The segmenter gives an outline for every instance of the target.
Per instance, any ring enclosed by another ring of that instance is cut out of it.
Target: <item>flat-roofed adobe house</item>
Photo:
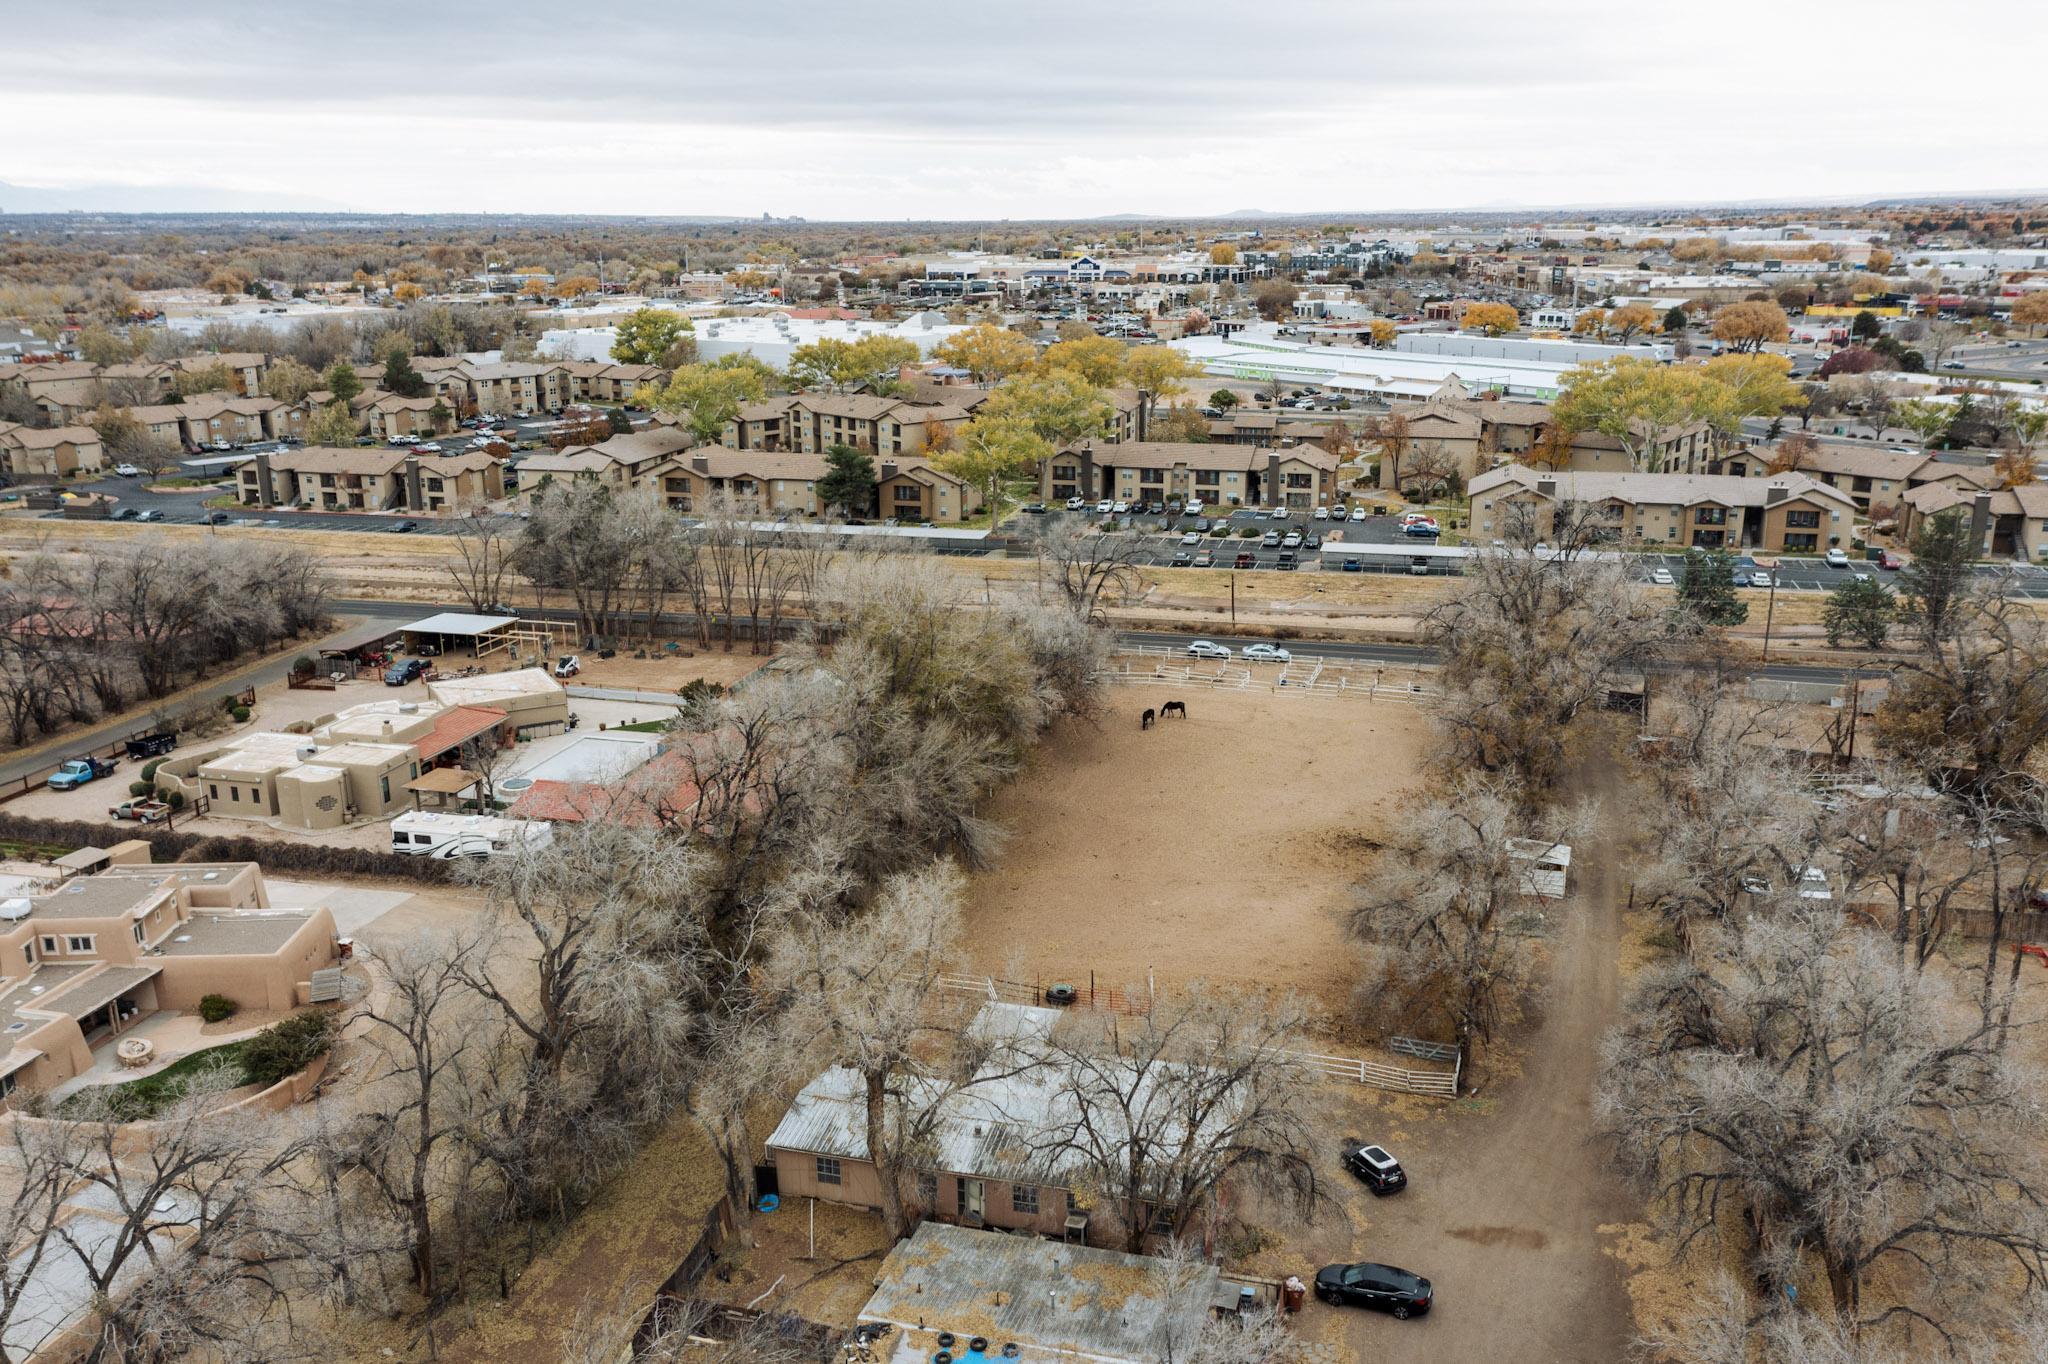
[[[65,876],[63,867],[28,893],[0,900],[0,1102],[11,1104],[17,1095],[48,1090],[89,1070],[105,1049],[158,1010],[196,1010],[203,995],[220,994],[251,1010],[287,1010],[311,1001],[313,974],[339,963],[335,920],[326,908],[274,909],[256,863],[149,865],[148,845],[138,841],[107,850],[90,850],[93,873]]]
[[[1816,553],[1848,542],[1855,534],[1856,508],[1847,494],[1799,474],[1757,479],[1720,475],[1552,472],[1508,464],[1474,477],[1469,489],[1474,535],[1497,538],[1507,531],[1518,507],[1526,507],[1539,538],[1551,537],[1556,509],[1567,502],[1591,504],[1616,541],[1701,549],[1760,550],[1775,553]]]

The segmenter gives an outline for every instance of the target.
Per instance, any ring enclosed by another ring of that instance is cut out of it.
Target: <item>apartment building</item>
[[[1338,459],[1317,446],[1305,444],[1276,449],[1238,445],[1133,441],[1114,444],[1086,442],[1062,451],[1040,468],[1040,497],[1060,501],[1073,497],[1135,501],[1195,500],[1217,506],[1285,507],[1305,511],[1336,501]]]
[[[136,841],[110,850],[81,850],[0,903],[0,1103],[55,1087],[91,1069],[98,1055],[138,1023],[159,1011],[191,1011],[206,994],[220,994],[251,1010],[286,1010],[311,1001],[314,973],[339,964],[335,919],[327,908],[273,909],[259,867],[253,863],[149,865],[149,845]],[[80,863],[97,868],[89,874],[71,874]]]
[[[0,470],[13,478],[62,478],[100,473],[106,466],[105,448],[97,432],[89,426],[32,427],[0,422]]]
[[[729,496],[739,510],[783,517],[816,517],[830,510],[820,502],[815,487],[830,468],[822,455],[706,447],[691,451],[662,471],[660,486],[668,506],[682,513],[702,512],[716,495]],[[917,456],[879,456],[875,461],[877,487],[873,501],[866,507],[845,509],[854,517],[940,522],[958,521],[980,509],[981,491]]]
[[[270,366],[270,356],[256,352],[233,353],[203,354],[178,358],[164,363],[171,373],[194,373],[220,366],[228,369],[234,384],[234,394],[243,397],[260,396],[262,384]],[[167,380],[166,388],[175,380]]]
[[[557,367],[567,381],[569,397],[575,401],[627,404],[642,385],[664,385],[669,373],[656,365],[619,363],[600,361],[567,361],[558,363]]]
[[[1919,532],[1930,518],[1957,514],[1969,519],[1974,540],[1983,554],[2036,563],[2048,555],[2048,485],[2030,484],[2014,488],[1981,488],[1953,482],[1928,483],[1905,493],[1900,500],[1900,519],[1897,532],[1898,542],[1903,543]]]
[[[558,412],[570,399],[568,392],[573,383],[558,364],[509,362],[466,366],[460,372],[465,375],[468,399],[481,414],[499,415],[515,412]]]
[[[590,480],[603,483],[619,491],[659,485],[659,480],[672,468],[677,458],[695,445],[692,437],[679,427],[659,426],[611,438],[598,444],[530,456],[518,466],[519,492],[529,499],[551,483]]]
[[[1947,463],[1927,454],[1824,445],[1800,456],[1796,471],[1848,494],[1864,516],[1882,521],[1896,514],[1905,495],[1915,489],[1940,483],[1964,490],[1994,486],[1999,478],[1989,467]],[[1770,448],[1746,447],[1724,456],[1720,463],[1724,472],[1751,477],[1768,476],[1774,452]]]
[[[918,454],[936,444],[943,445],[969,417],[963,409],[949,406],[919,406],[896,399],[860,394],[804,394],[797,395],[789,402],[784,422],[790,449],[817,455],[836,445],[857,448],[877,454]]]
[[[1526,507],[1540,539],[1552,536],[1557,507],[1567,503],[1591,504],[1614,540],[1683,549],[1750,550],[1777,553],[1816,553],[1848,543],[1855,533],[1856,506],[1847,494],[1798,473],[1755,480],[1733,475],[1711,475],[1540,471],[1511,463],[1476,476],[1469,486],[1473,534],[1481,538],[1502,536],[1519,514],[1511,508]]]
[[[773,451],[794,449],[792,434],[795,428],[789,414],[798,400],[795,396],[783,395],[740,405],[733,419],[728,421],[719,443],[731,449]]]
[[[236,466],[239,498],[245,507],[297,506],[325,511],[389,512],[405,510],[430,513],[450,511],[497,501],[506,495],[501,461],[481,452],[446,455],[418,455],[405,450],[331,447],[311,447],[255,456]]]
[[[427,437],[444,434],[455,429],[455,408],[437,396],[410,398],[391,393],[382,393],[364,411],[368,434],[379,440],[395,435]]]

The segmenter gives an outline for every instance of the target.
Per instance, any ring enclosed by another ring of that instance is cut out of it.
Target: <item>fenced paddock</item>
[[[1248,667],[1180,664],[1161,661],[1150,663],[1119,658],[1107,669],[1097,674],[1099,680],[1112,685],[1133,685],[1215,690],[1220,689],[1253,690],[1282,695],[1318,696],[1419,703],[1432,699],[1438,692],[1404,671],[1398,677],[1378,670],[1362,673],[1354,667],[1336,666],[1296,659],[1285,666],[1273,681],[1260,681]]]
[[[1287,1050],[1279,1054],[1320,1075],[1396,1092],[1448,1098],[1457,1097],[1461,1070],[1458,1048],[1404,1037],[1389,1038],[1388,1050],[1422,1060],[1449,1064],[1450,1070],[1413,1069],[1346,1055]],[[1091,975],[1086,984],[1072,983],[1072,997],[1055,1003],[1046,986],[979,975],[951,973],[937,977],[938,988],[1002,1003],[1098,1010],[1134,1017],[1149,1014],[1158,996],[1149,981],[1144,991],[1129,991],[1098,985]]]

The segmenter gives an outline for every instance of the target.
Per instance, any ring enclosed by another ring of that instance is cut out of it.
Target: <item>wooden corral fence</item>
[[[1211,673],[1198,672],[1193,666],[1158,663],[1146,668],[1130,663],[1122,662],[1097,674],[1097,680],[1114,685],[1136,685],[1229,690],[1259,690],[1284,695],[1341,697],[1345,698],[1420,703],[1438,694],[1416,682],[1388,682],[1377,676],[1367,681],[1344,676],[1291,680],[1285,676],[1272,683],[1255,683],[1247,670],[1227,668]]]
[[[1412,1069],[1344,1055],[1301,1051],[1284,1051],[1280,1054],[1317,1073],[1391,1091],[1450,1098],[1458,1095],[1461,1068],[1456,1047],[1398,1037],[1389,1040],[1389,1049],[1424,1060],[1449,1061],[1449,1071]],[[977,996],[995,1002],[1042,1007],[1084,1008],[1136,1017],[1150,1013],[1157,995],[1149,981],[1144,994],[1096,985],[1091,974],[1089,984],[1044,986],[968,974],[945,974],[937,977],[938,988]]]

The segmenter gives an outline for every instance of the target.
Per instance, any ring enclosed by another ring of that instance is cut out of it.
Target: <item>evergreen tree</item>
[[[1957,604],[1969,590],[1979,547],[1971,533],[1969,516],[1959,508],[1925,520],[1911,540],[1912,561],[1900,572],[1899,593],[1901,616],[1912,625],[1921,642],[1932,652],[1954,633]]]
[[[325,372],[325,384],[331,393],[334,401],[345,405],[362,392],[362,384],[352,366],[345,360],[338,360]]]
[[[1730,626],[1743,623],[1748,617],[1748,605],[1737,596],[1733,580],[1734,557],[1725,551],[1692,549],[1688,551],[1678,584],[1677,593],[1679,606],[1705,625]]]
[[[1839,647],[1844,636],[1871,649],[1881,648],[1887,642],[1896,608],[1890,592],[1873,578],[1849,580],[1831,593],[1824,608],[1823,622],[1830,647]]]
[[[1682,306],[1674,306],[1665,313],[1662,325],[1665,332],[1675,334],[1684,332],[1690,324],[1689,317]]]
[[[822,505],[839,508],[850,516],[866,515],[871,511],[877,482],[874,460],[863,451],[846,445],[832,445],[823,454],[829,470],[817,483],[817,494]]]
[[[388,355],[381,385],[388,391],[409,398],[425,397],[430,390],[429,385],[413,366],[410,356],[403,347],[394,347]]]

